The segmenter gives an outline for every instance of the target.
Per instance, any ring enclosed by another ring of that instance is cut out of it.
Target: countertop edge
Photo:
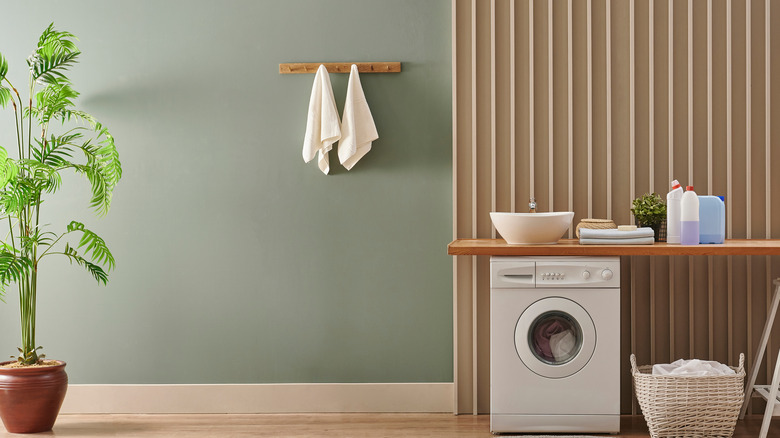
[[[561,239],[558,244],[548,245],[509,245],[502,239],[458,239],[448,244],[448,255],[455,255],[560,256],[679,256],[694,255],[698,256],[707,255],[780,255],[780,239],[730,239],[721,244],[706,244],[685,246],[662,243],[657,243],[653,245],[580,245],[577,239]]]

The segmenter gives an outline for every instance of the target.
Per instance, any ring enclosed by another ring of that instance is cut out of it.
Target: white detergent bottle
[[[681,225],[680,220],[681,202],[683,194],[683,190],[680,184],[676,179],[671,182],[672,189],[667,195],[667,244],[680,244],[680,229]]]
[[[687,186],[686,190],[681,199],[680,222],[680,243],[683,245],[699,245],[699,199],[695,191],[693,186]]]

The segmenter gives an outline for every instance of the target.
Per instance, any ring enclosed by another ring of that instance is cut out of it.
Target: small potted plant
[[[113,190],[123,174],[114,140],[108,129],[87,113],[76,109],[73,102],[78,96],[66,74],[68,69],[76,63],[80,54],[70,33],[55,30],[53,24],[44,30],[27,62],[25,74],[28,78],[23,97],[8,76],[9,64],[0,52],[0,109],[11,110],[14,115],[16,142],[9,150],[17,156],[9,158],[9,151],[0,146],[0,222],[6,225],[6,238],[0,241],[0,295],[13,283],[18,287],[21,327],[21,345],[13,361],[0,363],[0,417],[8,431],[14,433],[31,433],[51,430],[67,390],[67,376],[64,371],[65,361],[45,360],[36,341],[36,314],[38,274],[46,258],[60,256],[86,269],[98,283],[106,284],[108,272],[115,266],[114,258],[102,238],[75,220],[55,225],[45,215],[52,210],[42,209],[45,200],[55,196],[62,183],[62,174],[71,171],[84,176],[91,187],[91,206],[101,217],[110,210]]]
[[[658,242],[666,242],[666,213],[667,215],[666,205],[660,195],[654,192],[645,194],[640,197],[633,200],[631,211],[635,218],[636,225],[642,227],[651,227],[654,231],[654,240]]]

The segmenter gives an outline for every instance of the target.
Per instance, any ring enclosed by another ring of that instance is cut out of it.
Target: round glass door
[[[524,365],[534,372],[544,377],[561,378],[575,374],[587,364],[595,351],[596,341],[596,331],[592,320],[583,307],[570,299],[559,297],[549,297],[534,302],[520,315],[515,330],[515,347],[518,355]]]

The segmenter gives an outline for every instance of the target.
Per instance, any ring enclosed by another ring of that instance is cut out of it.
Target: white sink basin
[[[499,234],[510,244],[556,244],[570,226],[575,212],[518,213],[491,212],[490,217]]]

